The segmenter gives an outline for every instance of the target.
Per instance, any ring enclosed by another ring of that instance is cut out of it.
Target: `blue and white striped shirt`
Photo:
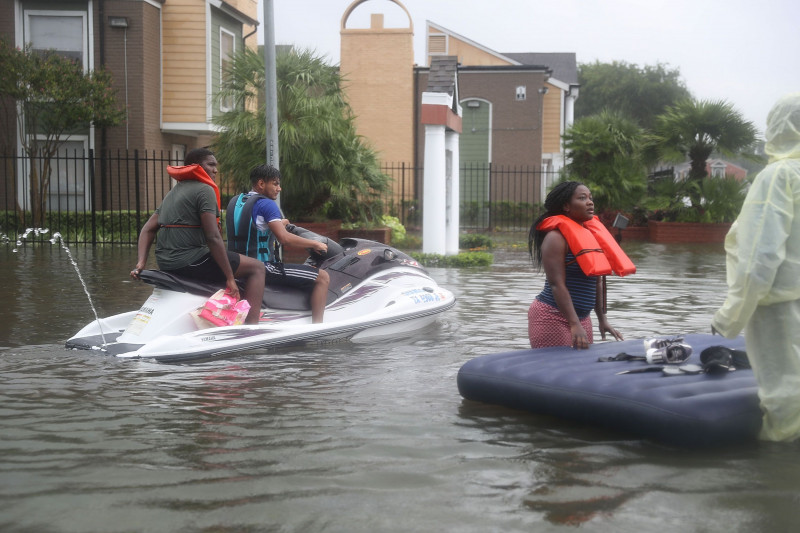
[[[589,315],[595,306],[597,285],[597,278],[584,274],[571,252],[568,252],[565,257],[566,285],[574,306],[578,318],[582,319]],[[546,278],[544,288],[536,299],[556,308],[558,307],[552,292],[551,285]]]

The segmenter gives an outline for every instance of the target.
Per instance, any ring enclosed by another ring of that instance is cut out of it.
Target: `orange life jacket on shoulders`
[[[167,166],[168,175],[177,181],[191,180],[198,181],[207,185],[211,186],[215,193],[218,207],[218,213],[221,208],[221,198],[219,188],[215,182],[199,164],[193,164],[182,166]],[[217,224],[221,231],[220,217],[217,217]]]
[[[612,273],[621,276],[635,273],[636,267],[621,248],[614,238],[596,216],[582,225],[564,215],[554,215],[546,218],[537,226],[536,230],[547,231],[558,229],[566,240],[581,269],[586,275],[593,276],[607,275]]]
[[[213,180],[199,164],[193,164],[182,166],[168,166],[167,171],[169,176],[178,181],[191,180],[197,181],[211,186],[215,193],[217,201],[218,209],[221,209],[221,200],[219,188]]]

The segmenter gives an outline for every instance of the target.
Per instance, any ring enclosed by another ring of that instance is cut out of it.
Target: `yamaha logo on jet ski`
[[[321,340],[357,339],[405,334],[428,325],[441,313],[455,305],[455,295],[438,285],[418,262],[403,252],[378,242],[352,238],[342,239],[339,243],[296,226],[287,226],[288,230],[303,237],[324,242],[329,246],[326,255],[312,253],[306,263],[325,270],[331,278],[323,323],[311,324],[309,293],[288,287],[265,287],[259,326],[225,326],[199,330],[191,315],[224,285],[200,282],[154,270],[143,270],[140,275],[143,281],[154,286],[153,294],[140,309],[91,322],[66,343],[67,348],[101,350],[108,354],[128,358],[150,358],[163,361],[182,361],[232,353]]]

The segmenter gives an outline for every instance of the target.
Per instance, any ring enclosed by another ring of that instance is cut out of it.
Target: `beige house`
[[[561,136],[572,123],[574,103],[579,93],[575,53],[499,53],[430,21],[426,25],[426,66],[415,65],[413,59],[413,22],[408,11],[399,0],[390,0],[407,14],[408,24],[390,28],[384,27],[384,13],[371,13],[369,28],[354,28],[347,26],[352,11],[369,0],[355,0],[345,11],[341,21],[341,48],[340,73],[346,81],[345,92],[356,116],[358,130],[377,150],[395,178],[395,192],[420,190],[419,178],[412,169],[420,168],[424,159],[424,126],[421,120],[420,101],[428,83],[432,58],[455,58],[464,125],[460,140],[459,164],[531,170],[535,175],[535,183],[524,183],[525,192],[513,185],[513,198],[499,198],[488,186],[489,175],[476,177],[474,187],[481,192],[473,200],[484,203],[488,198],[540,203],[556,172],[564,166],[565,160]],[[471,187],[468,183],[461,196],[468,195]]]

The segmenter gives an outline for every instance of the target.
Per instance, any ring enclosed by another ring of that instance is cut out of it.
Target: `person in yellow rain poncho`
[[[725,239],[728,293],[725,301],[712,320],[712,330],[731,339],[744,329],[747,353],[757,381],[763,416],[761,439],[776,441],[791,441],[800,437],[800,93],[793,93],[779,99],[768,115],[765,150],[770,158],[769,165],[757,175],[747,195],[740,213]]]

